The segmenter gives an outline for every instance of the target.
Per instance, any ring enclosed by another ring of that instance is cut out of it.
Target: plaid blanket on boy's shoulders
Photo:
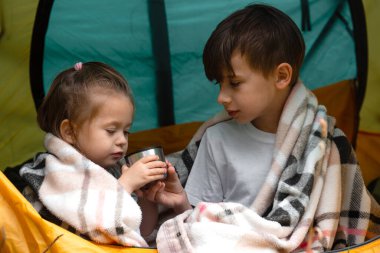
[[[51,134],[47,134],[45,138],[45,147],[49,153],[39,153],[32,162],[25,164],[20,170],[20,174],[27,184],[22,193],[39,213],[42,217],[75,233],[99,243],[113,244],[115,243],[127,246],[149,246],[138,232],[141,221],[141,209],[132,197],[118,182],[116,178],[104,169],[86,158],[70,145]]]
[[[293,89],[284,108],[276,136],[276,142],[271,169],[259,193],[251,207],[246,207],[236,203],[199,203],[194,210],[190,210],[164,223],[158,232],[157,245],[159,252],[233,252],[300,252],[310,250],[321,252],[358,244],[380,233],[379,219],[380,215],[380,207],[366,189],[354,151],[342,131],[335,127],[335,120],[327,115],[324,107],[319,105],[314,95],[299,82]],[[186,175],[196,155],[199,141],[207,127],[227,118],[225,114],[219,114],[201,127],[181,155],[180,159],[173,161],[180,175]]]

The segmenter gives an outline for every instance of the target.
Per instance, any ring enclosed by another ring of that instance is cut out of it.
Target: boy
[[[220,87],[218,103],[224,106],[225,110],[232,119],[218,124],[208,129],[203,137],[190,175],[186,184],[186,191],[191,204],[195,206],[199,201],[216,202],[228,201],[241,203],[249,207],[255,198],[270,169],[275,140],[275,135],[283,107],[290,92],[297,80],[304,55],[305,47],[302,36],[295,23],[283,13],[273,8],[258,5],[235,12],[221,23],[212,34],[204,49],[203,59],[207,78],[211,81],[216,81]]]
[[[184,192],[180,189],[178,180],[171,171],[165,186],[154,186],[147,197],[174,207],[177,213],[188,210],[162,225],[157,238],[157,245],[160,252],[200,251],[205,252],[217,251],[228,252],[232,250],[255,252],[285,252],[310,249],[321,251],[349,246],[363,242],[369,234],[378,234],[379,228],[378,219],[380,208],[366,190],[353,150],[343,133],[334,127],[335,120],[327,115],[324,107],[319,105],[314,95],[308,91],[298,78],[304,55],[305,47],[301,33],[292,20],[285,14],[271,6],[255,4],[233,13],[218,25],[207,42],[203,54],[205,73],[209,80],[214,80],[221,86],[217,102],[224,106],[226,113],[217,115],[202,126],[195,135],[178,162],[173,163],[178,171],[185,167],[191,170]],[[190,204],[196,207],[192,211]]]

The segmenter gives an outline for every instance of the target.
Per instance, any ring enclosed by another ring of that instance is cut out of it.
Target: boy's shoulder
[[[236,120],[230,119],[228,120],[223,121],[216,123],[217,124],[211,126],[206,129],[206,134],[207,134],[209,138],[224,138],[227,136],[234,136],[243,134],[247,133],[247,132],[249,128],[246,124],[240,124],[235,121]]]

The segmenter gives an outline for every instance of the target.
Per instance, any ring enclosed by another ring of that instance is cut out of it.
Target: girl
[[[100,243],[116,243],[128,246],[148,246],[142,236],[150,235],[157,221],[157,204],[143,199],[139,201],[141,209],[130,195],[148,183],[162,179],[167,171],[173,171],[171,164],[159,161],[157,156],[146,156],[129,167],[125,163],[124,157],[127,151],[129,130],[132,124],[134,109],[134,103],[131,91],[126,80],[114,69],[100,62],[88,62],[83,64],[78,62],[74,67],[61,72],[55,79],[38,112],[37,118],[40,128],[47,133],[44,142],[47,152],[37,154],[33,162],[25,165],[20,169],[20,176],[29,184],[23,191],[24,196],[31,202],[43,218],[78,232],[82,235]]]

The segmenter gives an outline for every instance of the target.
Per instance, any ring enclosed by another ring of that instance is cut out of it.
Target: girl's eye
[[[122,132],[125,134],[123,135],[127,136],[131,133],[130,132],[126,130]]]
[[[107,133],[112,134],[116,132],[115,130],[111,129],[106,129]]]

